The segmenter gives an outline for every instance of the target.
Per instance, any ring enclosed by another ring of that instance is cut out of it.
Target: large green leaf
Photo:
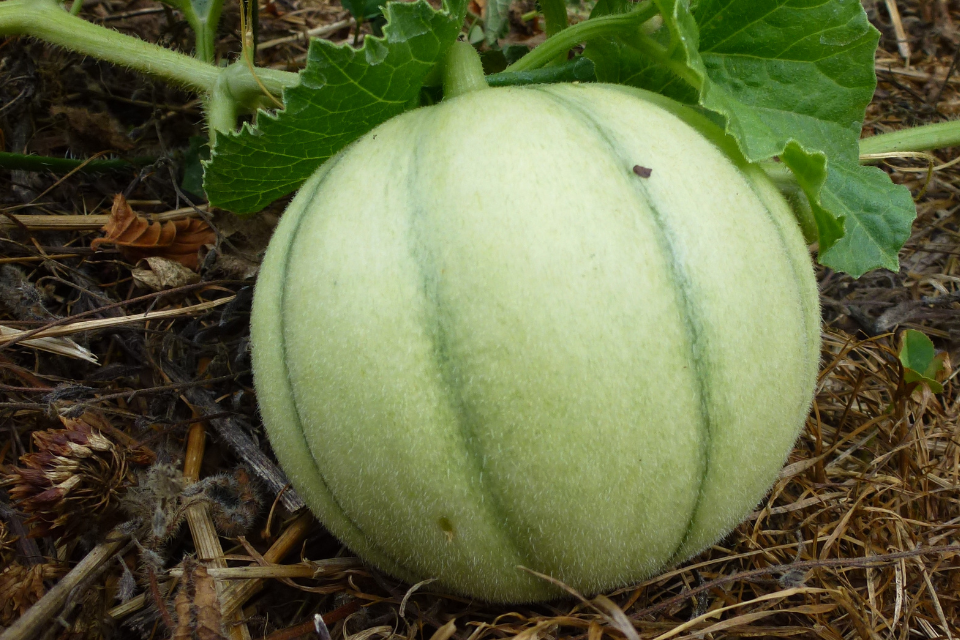
[[[794,173],[810,201],[820,236],[820,262],[856,276],[874,268],[898,269],[897,252],[908,237],[915,210],[908,190],[894,185],[882,171],[858,165],[859,136],[865,109],[875,89],[874,54],[879,35],[867,20],[859,0],[701,0],[692,12],[688,0],[656,0],[665,25],[654,35],[602,40],[588,46],[586,54],[595,61],[598,80],[625,83],[664,93],[685,102],[694,102],[723,118],[727,131],[736,138],[746,158],[757,162],[778,156]]]
[[[247,124],[236,134],[219,134],[204,176],[204,188],[213,205],[239,213],[255,212],[276,199],[293,191],[327,159],[372,128],[405,110],[415,103],[425,76],[443,57],[460,32],[466,4],[463,0],[451,0],[440,13],[423,0],[411,3],[389,3],[384,11],[388,21],[382,38],[367,36],[361,50],[316,39],[310,43],[307,63],[298,85],[284,92],[285,109],[275,114],[260,111],[255,126]]]

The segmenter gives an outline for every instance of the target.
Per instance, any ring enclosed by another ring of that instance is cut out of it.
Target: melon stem
[[[457,41],[451,46],[444,62],[443,79],[444,98],[451,98],[488,87],[483,71],[481,60],[474,47],[465,42]]]

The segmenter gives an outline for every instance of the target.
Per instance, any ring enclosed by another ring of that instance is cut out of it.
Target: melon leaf
[[[383,12],[388,21],[382,38],[367,36],[360,50],[318,39],[311,40],[306,67],[300,74],[300,83],[284,92],[284,110],[275,113],[260,111],[255,125],[245,124],[239,132],[218,135],[209,162],[205,163],[204,187],[212,205],[241,214],[256,212],[274,200],[295,190],[327,159],[374,127],[415,105],[424,79],[459,34],[466,8],[465,0],[447,0],[443,11],[436,11],[424,0],[411,3],[389,3]]]
[[[689,0],[654,0],[660,8],[664,26],[653,35],[601,40],[590,44],[584,54],[594,60],[598,80],[634,85],[692,103],[719,115],[749,161],[763,161],[778,156],[794,173],[812,205],[819,232],[819,261],[826,266],[858,276],[874,268],[898,269],[897,253],[907,239],[916,210],[907,189],[894,185],[880,169],[860,166],[858,141],[865,109],[875,90],[874,55],[879,35],[868,21],[859,0],[836,0],[826,3],[811,3],[800,0],[701,0],[693,9]],[[650,41],[664,49],[668,64],[649,56]]]
[[[937,375],[943,368],[943,355],[938,356],[931,340],[922,332],[908,329],[901,335],[901,348],[899,354],[899,358],[904,368],[904,382],[909,383],[920,383],[925,384],[935,393],[941,393],[943,389],[941,383],[937,381]]]

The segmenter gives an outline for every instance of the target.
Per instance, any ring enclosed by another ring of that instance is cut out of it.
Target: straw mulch
[[[576,597],[537,606],[491,606],[396,582],[361,565],[308,515],[291,491],[284,492],[258,422],[249,369],[247,321],[255,266],[283,203],[247,222],[187,205],[190,196],[174,187],[187,160],[177,153],[198,130],[198,104],[192,97],[117,69],[30,42],[5,40],[2,126],[8,149],[89,154],[129,142],[124,155],[165,158],[144,170],[67,176],[19,171],[0,174],[12,188],[3,196],[6,215],[0,239],[0,325],[23,330],[58,324],[64,331],[57,344],[0,346],[1,471],[7,487],[0,502],[0,625],[32,619],[29,635],[12,628],[3,638],[197,637],[338,638],[602,638],[960,638],[960,395],[953,371],[960,334],[960,165],[943,167],[955,150],[888,160],[887,168],[918,197],[918,217],[898,274],[879,270],[858,280],[820,269],[824,321],[823,368],[808,424],[769,496],[733,534],[695,560],[641,584],[595,598]],[[952,118],[960,111],[959,32],[947,2],[891,0],[868,7],[883,36],[878,57],[879,88],[865,124],[868,134]],[[295,69],[304,59],[304,30],[341,42],[354,39],[348,15],[337,5],[295,0],[262,7],[262,62]],[[88,2],[83,15],[172,46],[189,47],[189,34],[154,3]],[[911,327],[929,335],[947,362],[943,393],[905,383],[898,357],[898,333]],[[142,235],[176,220],[172,237],[215,238],[216,250],[201,254],[198,276],[175,260],[140,262]],[[96,253],[90,247],[121,191],[134,213]],[[236,49],[237,12],[231,7],[224,19],[222,53]],[[518,21],[513,38],[543,37]],[[78,222],[63,216],[84,213],[102,217]],[[148,312],[147,322],[130,323],[129,317]]]

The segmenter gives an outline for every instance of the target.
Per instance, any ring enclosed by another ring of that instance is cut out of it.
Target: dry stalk
[[[207,311],[226,304],[234,300],[235,296],[228,297],[185,307],[158,311],[153,311],[128,316],[75,322],[71,323],[25,331],[8,332],[0,337],[0,346],[10,343],[24,341],[30,339],[71,335],[79,332],[117,327],[135,323],[161,319],[183,317]]]
[[[276,541],[262,556],[265,561],[272,564],[277,563],[302,542],[314,521],[311,513],[304,511],[287,527]],[[222,595],[221,604],[223,615],[228,616],[242,607],[250,597],[262,589],[264,584],[264,579],[256,579],[238,583],[234,583],[227,586]]]
[[[35,604],[16,622],[0,635],[0,640],[31,640],[47,626],[51,624],[71,595],[72,591],[115,555],[123,546],[128,537],[113,531],[106,540],[95,547],[39,601]]]
[[[19,228],[29,231],[97,231],[110,221],[110,215],[18,215],[10,214],[6,217],[0,217],[0,230]],[[153,222],[161,222],[198,217],[199,215],[193,207],[187,207],[156,214],[140,214]],[[197,205],[203,211],[208,211],[208,205]]]
[[[186,508],[186,517],[198,556],[206,567],[221,569],[228,567],[223,555],[223,550],[206,502],[197,502]],[[187,445],[184,463],[184,475],[191,483],[199,480],[200,469],[205,449],[206,435],[203,423],[194,423],[188,432]],[[223,623],[233,640],[249,640],[251,636],[246,623],[241,620],[242,612],[238,610],[226,613],[221,609]],[[213,578],[217,597],[222,601],[224,586],[220,580]]]

